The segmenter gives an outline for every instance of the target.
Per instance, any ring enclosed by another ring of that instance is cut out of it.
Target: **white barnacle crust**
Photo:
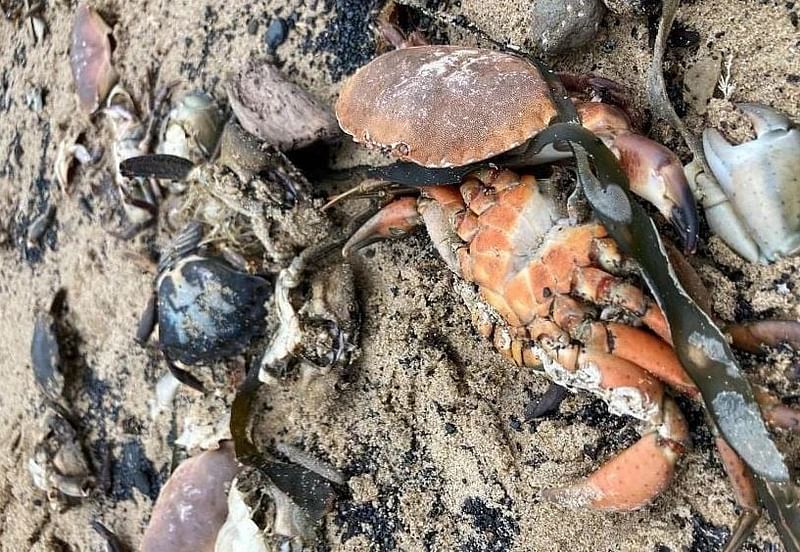
[[[740,377],[740,372],[739,367],[732,361],[731,355],[726,353],[726,349],[725,344],[720,341],[694,331],[689,335],[688,344],[695,350],[689,349],[690,355],[699,354],[706,358],[718,363],[725,365],[727,374],[731,377]],[[704,360],[702,357],[695,361],[702,365]]]
[[[658,420],[660,413],[659,404],[653,402],[647,394],[634,387],[626,387],[606,388],[602,387],[602,375],[595,363],[587,363],[583,364],[573,371],[567,370],[544,348],[533,344],[532,348],[538,358],[542,360],[544,369],[547,374],[555,383],[571,389],[578,389],[587,391],[602,399],[608,406],[610,412],[619,415],[628,415],[640,420],[651,422]]]

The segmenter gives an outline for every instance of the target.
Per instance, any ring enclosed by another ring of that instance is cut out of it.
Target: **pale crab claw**
[[[690,175],[695,194],[704,206],[711,229],[726,243],[747,260],[765,263],[800,252],[800,132],[784,114],[767,106],[749,103],[737,105],[751,121],[757,134],[757,139],[733,146],[715,129],[707,129],[703,135],[704,151],[711,169],[719,182],[719,186],[704,175]]]

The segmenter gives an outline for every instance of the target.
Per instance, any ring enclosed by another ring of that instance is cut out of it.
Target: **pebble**
[[[265,34],[265,40],[267,48],[270,52],[274,52],[285,40],[287,36],[288,27],[286,21],[282,18],[275,18],[270,23]]]
[[[600,0],[534,0],[531,5],[531,20],[530,37],[539,51],[546,54],[554,54],[581,47],[592,41],[596,35],[604,13],[604,7]]]

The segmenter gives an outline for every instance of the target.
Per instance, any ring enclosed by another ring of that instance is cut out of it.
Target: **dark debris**
[[[517,521],[502,510],[488,505],[480,497],[471,497],[466,499],[462,505],[462,513],[471,518],[471,522],[476,531],[461,547],[462,552],[501,552],[511,549],[520,530]]]
[[[336,506],[335,523],[341,527],[342,531],[341,539],[343,543],[356,536],[362,535],[367,537],[370,543],[370,550],[381,551],[394,550],[397,546],[395,532],[402,529],[402,524],[397,514],[399,500],[395,489],[382,489],[378,499],[372,502],[356,503],[349,501],[339,501]]]
[[[379,2],[378,0],[325,0],[325,9],[333,13],[327,29],[306,46],[316,52],[328,54],[326,64],[332,79],[338,81],[354,72],[373,58],[376,46],[371,24],[372,15]]]

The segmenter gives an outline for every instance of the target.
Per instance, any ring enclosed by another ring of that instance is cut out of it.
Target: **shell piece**
[[[224,442],[217,450],[204,452],[183,462],[174,472],[160,492],[142,542],[141,552],[213,552],[218,533],[228,515],[227,492],[231,482],[240,469],[235,459],[233,442]]]
[[[387,52],[362,68],[343,86],[336,108],[339,125],[358,142],[389,151],[399,158],[432,168],[459,166],[487,159],[522,144],[550,124],[557,113],[547,85],[536,67],[520,57],[491,50],[450,46],[421,46]]]
[[[56,399],[61,396],[64,386],[64,377],[61,371],[61,359],[55,327],[55,320],[49,312],[40,312],[36,318],[31,346],[31,357],[35,378],[50,399]]]
[[[222,131],[224,120],[223,114],[214,100],[203,92],[193,92],[182,98],[175,108],[171,110],[162,128],[162,137],[158,149],[158,153],[174,155],[188,159],[197,164],[207,160],[214,151]]]
[[[47,492],[51,504],[55,504],[64,497],[83,498],[88,497],[92,482],[87,462],[78,439],[77,433],[69,421],[57,412],[50,410],[43,422],[40,435],[28,463],[28,470],[36,487]]]
[[[268,550],[265,537],[258,525],[252,519],[252,511],[245,502],[243,494],[237,488],[237,480],[233,481],[228,497],[228,516],[224,524],[220,529],[216,541],[215,552],[267,552]]]
[[[240,73],[229,80],[226,86],[229,100],[233,111],[243,128],[252,134],[284,151],[304,147],[318,140],[330,140],[338,134],[335,120],[329,111],[323,107],[303,89],[285,79],[281,71],[265,60],[250,60]]]
[[[757,104],[742,104],[738,107],[752,120],[758,139],[733,146],[715,129],[707,129],[703,135],[703,147],[710,166],[722,189],[718,191],[705,181],[698,181],[707,213],[716,208],[714,215],[708,219],[713,231],[750,261],[757,257],[762,263],[800,252],[800,129],[794,127],[785,115],[766,106]],[[743,230],[752,241],[740,237]],[[736,229],[736,234],[732,235],[731,228]]]
[[[117,75],[111,64],[111,46],[109,38],[111,29],[97,12],[82,2],[77,8],[71,37],[70,63],[80,106],[85,113],[93,113],[100,105],[117,79]]]
[[[158,318],[160,347],[172,358],[188,364],[219,358],[236,352],[247,346],[252,337],[263,330],[266,313],[264,305],[271,292],[269,282],[259,277],[235,270],[222,259],[191,256],[181,260],[172,268],[161,275],[158,284]]]

